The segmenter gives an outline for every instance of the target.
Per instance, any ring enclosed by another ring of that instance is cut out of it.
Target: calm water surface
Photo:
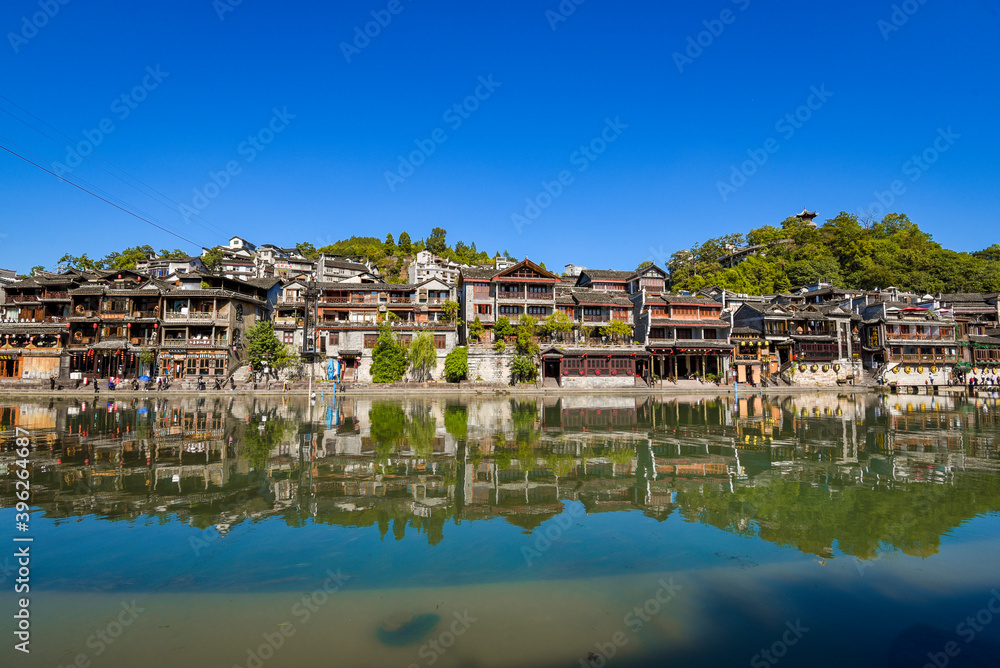
[[[581,396],[524,400],[490,395],[435,400],[305,399],[183,398],[91,402],[0,400],[1,576],[4,634],[0,665],[7,666],[526,666],[997,666],[1000,657],[1000,404],[931,397],[879,397],[824,394],[782,397],[652,398]],[[15,426],[28,430],[31,443],[31,655],[14,652],[15,577]]]

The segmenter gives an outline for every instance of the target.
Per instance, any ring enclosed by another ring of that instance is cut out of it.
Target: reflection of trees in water
[[[243,447],[252,468],[259,470],[265,469],[270,458],[271,451],[283,443],[290,432],[296,429],[296,422],[280,418],[271,410],[270,415],[259,413],[251,417],[243,436]]]
[[[468,428],[468,410],[464,405],[457,403],[450,403],[445,406],[444,419],[445,430],[454,437],[456,441],[463,442],[467,440]]]
[[[433,453],[433,445],[436,429],[436,419],[431,415],[429,406],[422,405],[414,407],[406,428],[407,439],[412,450],[419,458],[429,458]]]
[[[374,443],[376,460],[380,466],[384,466],[387,460],[398,453],[405,444],[421,458],[427,458],[433,455],[433,446],[436,435],[436,420],[430,413],[430,406],[425,404],[415,405],[408,416],[401,405],[395,402],[378,401],[373,402],[369,412],[370,426],[370,435]]]
[[[919,483],[889,488],[852,485],[850,481],[832,488],[803,481],[778,478],[759,480],[754,486],[739,486],[731,493],[724,489],[706,490],[683,487],[678,496],[682,516],[689,520],[709,524],[741,536],[753,536],[782,545],[794,547],[806,553],[830,557],[834,546],[842,552],[863,559],[874,558],[881,551],[891,547],[911,556],[926,557],[938,553],[941,535],[971,518],[1000,508],[1000,479],[993,475],[970,474],[962,477],[960,485],[940,485]]]

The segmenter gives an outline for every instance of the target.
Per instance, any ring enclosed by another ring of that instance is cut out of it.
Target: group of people
[[[970,374],[967,380],[970,396],[978,396],[981,392],[995,396],[1000,392],[1000,378],[996,375],[975,376]]]

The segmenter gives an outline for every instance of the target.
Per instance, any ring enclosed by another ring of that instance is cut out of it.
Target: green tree
[[[134,270],[138,262],[146,260],[155,254],[152,247],[148,245],[127,248],[121,252],[113,252],[107,255],[100,263],[104,268],[112,270],[121,270],[125,269]]]
[[[500,317],[496,322],[493,329],[495,339],[496,338],[502,340],[514,335],[514,328],[510,321],[507,317]]]
[[[246,332],[245,341],[247,348],[247,359],[255,371],[259,371],[264,368],[265,361],[270,372],[275,373],[279,369],[287,365],[290,356],[287,347],[275,336],[272,322],[263,320],[258,322]]]
[[[536,355],[539,351],[539,346],[534,340],[537,330],[537,324],[534,318],[527,314],[522,314],[518,322],[516,329],[516,341],[515,345],[516,351],[519,355],[527,356]]]
[[[474,320],[469,326],[468,330],[470,339],[476,342],[481,342],[484,334],[484,327],[478,315],[477,315]]]
[[[433,228],[429,237],[427,238],[426,245],[427,250],[436,255],[442,255],[447,251],[446,235],[447,233],[445,229],[438,227]]]
[[[619,341],[623,342],[631,338],[632,334],[632,327],[622,320],[613,319],[609,324],[603,328],[603,334],[609,337],[614,341]]]
[[[411,240],[409,234],[404,230],[400,235],[398,241],[398,246],[399,252],[403,255],[408,256],[412,254]]]
[[[460,345],[447,355],[445,362],[445,376],[448,383],[456,383],[466,379],[468,375],[468,348]]]
[[[158,258],[169,259],[182,259],[190,256],[185,252],[180,249],[175,248],[174,250],[161,249],[157,254]]]
[[[429,380],[437,362],[437,354],[434,342],[433,335],[428,332],[422,332],[413,337],[409,350],[410,366],[416,378],[421,381]]]
[[[408,355],[406,349],[400,345],[396,336],[388,322],[384,322],[379,325],[379,333],[373,353],[373,360],[371,368],[371,374],[375,383],[392,383],[401,381],[409,365]]]
[[[383,249],[386,256],[391,256],[395,255],[397,250],[395,242],[392,234],[388,233],[385,240],[383,244]]]
[[[530,356],[524,355],[517,355],[511,361],[510,368],[512,381],[517,382],[533,382],[537,376],[537,368],[535,362]]]
[[[224,253],[221,248],[216,247],[207,251],[201,258],[207,272],[212,273],[219,273],[221,270]]]
[[[66,269],[89,270],[97,270],[102,269],[101,262],[90,259],[86,253],[79,256],[74,256],[69,254],[65,254],[58,260],[58,265]]]
[[[35,276],[44,271],[45,271],[45,267],[41,265],[37,265],[30,268],[29,276]]]
[[[451,300],[446,300],[442,305],[442,309],[445,317],[445,321],[449,323],[456,323],[458,320],[458,315],[460,310],[460,306],[458,302]]]
[[[314,246],[314,245],[308,242],[300,242],[295,245],[296,250],[303,256],[309,259],[317,259],[320,255],[319,251]]]
[[[555,311],[542,322],[541,328],[544,333],[550,337],[556,338],[557,337],[562,338],[573,329],[574,323],[571,317],[562,311]]]

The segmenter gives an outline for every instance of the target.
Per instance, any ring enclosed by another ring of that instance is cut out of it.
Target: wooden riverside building
[[[166,375],[175,381],[223,377],[240,362],[240,336],[260,318],[270,315],[270,291],[279,283],[279,279],[257,279],[252,283],[196,272],[180,272],[162,280],[132,271],[84,272],[72,270],[61,274],[44,273],[7,286],[7,301],[0,308],[0,384],[9,380],[34,381],[120,378],[131,379],[146,375]]]

